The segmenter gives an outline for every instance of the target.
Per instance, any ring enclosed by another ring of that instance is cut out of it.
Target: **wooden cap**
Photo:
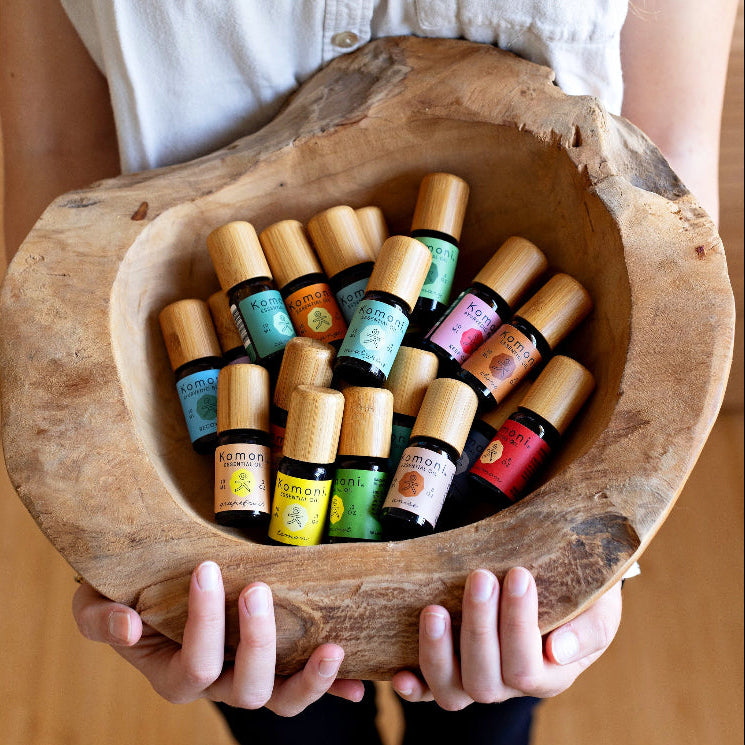
[[[390,452],[393,405],[393,393],[383,388],[357,387],[351,386],[344,389],[343,394],[345,400],[338,454],[382,458],[387,458]]]
[[[223,353],[225,353],[237,347],[243,347],[243,343],[237,328],[231,311],[227,295],[223,289],[211,295],[208,299],[208,305],[217,336]]]
[[[184,299],[168,305],[159,313],[159,321],[173,371],[187,363],[205,357],[221,357],[221,350],[207,303],[199,299]]]
[[[427,389],[431,383],[437,376],[439,362],[437,356],[429,351],[407,346],[400,346],[387,379],[384,386],[393,393],[393,410],[397,413],[408,416],[416,417]]]
[[[328,209],[312,217],[308,223],[308,231],[326,273],[330,278],[347,268],[365,262],[375,261],[375,257],[354,210],[350,206],[340,205]]]
[[[310,385],[325,388],[331,384],[333,373],[332,366],[336,351],[331,345],[306,337],[294,337],[286,344],[274,391],[273,402],[280,409],[287,410],[289,406],[291,393],[299,385]]]
[[[367,240],[373,256],[377,257],[384,242],[389,236],[389,230],[382,210],[376,206],[366,206],[355,210],[359,222],[363,232]]]
[[[532,385],[533,381],[529,379],[522,379],[510,392],[495,408],[485,411],[479,418],[498,431],[504,423],[516,410]]]
[[[268,371],[261,366],[250,364],[234,364],[222,368],[218,377],[217,400],[217,428],[218,432],[236,429],[254,429],[269,433],[270,380]]]
[[[295,279],[304,275],[322,272],[322,268],[311,246],[302,223],[296,220],[283,220],[269,226],[260,233],[259,238],[264,250],[264,254],[274,275],[274,279],[280,289]]]
[[[336,457],[344,406],[344,397],[341,392],[327,388],[301,385],[293,390],[290,400],[283,450],[283,455],[303,462],[324,464],[333,463]]]
[[[432,256],[429,249],[421,242],[406,236],[391,236],[384,243],[367,284],[366,292],[375,291],[383,291],[400,298],[413,310],[422,288],[431,264]]]
[[[523,318],[534,326],[543,336],[553,350],[589,313],[593,305],[589,294],[579,282],[569,275],[561,273],[554,276],[514,314]]]
[[[558,355],[551,359],[535,381],[519,405],[534,412],[548,421],[562,434],[592,392],[595,386],[594,377],[584,366],[569,357]]]
[[[250,223],[243,221],[234,221],[216,229],[209,234],[206,243],[221,286],[225,291],[246,280],[261,277],[273,278],[254,227]]]
[[[478,282],[488,287],[501,296],[512,309],[525,291],[547,268],[548,262],[543,252],[531,242],[521,237],[510,237],[500,247],[474,278],[474,282]]]
[[[461,455],[477,410],[478,402],[475,392],[466,384],[457,380],[446,378],[438,378],[432,382],[426,393],[412,430],[411,437],[422,436],[429,436],[450,444]]]
[[[446,173],[434,173],[426,175],[420,185],[412,222],[411,231],[422,229],[435,230],[451,236],[458,242],[460,237],[470,190],[468,184],[462,179],[454,175]]]

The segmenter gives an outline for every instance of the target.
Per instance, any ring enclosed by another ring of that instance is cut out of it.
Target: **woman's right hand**
[[[240,708],[255,709],[265,706],[280,716],[295,716],[327,692],[352,701],[361,701],[364,691],[362,681],[335,679],[344,655],[342,648],[334,644],[323,644],[312,653],[303,670],[288,678],[275,677],[276,631],[271,590],[265,583],[255,582],[243,589],[238,600],[240,639],[234,663],[226,664],[224,658],[225,626],[225,594],[220,569],[214,562],[205,561],[192,573],[188,605],[188,615],[181,646],[146,625],[132,608],[109,601],[84,582],[73,596],[73,614],[82,634],[92,640],[107,643],[146,677],[158,694],[173,703],[185,703],[202,697]]]

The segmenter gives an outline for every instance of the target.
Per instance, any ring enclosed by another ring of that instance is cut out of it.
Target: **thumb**
[[[132,646],[138,642],[142,634],[142,622],[138,614],[128,606],[110,601],[86,583],[82,583],[73,596],[72,605],[73,614],[81,634],[91,640],[118,646]]]

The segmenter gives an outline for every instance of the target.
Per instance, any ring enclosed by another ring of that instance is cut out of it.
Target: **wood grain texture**
[[[565,96],[552,85],[550,71],[480,44],[413,39],[382,40],[339,59],[309,81],[271,125],[234,145],[190,164],[111,180],[59,198],[44,213],[8,270],[2,293],[3,436],[8,469],[17,491],[42,530],[68,561],[105,595],[135,606],[149,623],[178,641],[183,627],[189,572],[205,557],[221,563],[231,606],[245,583],[259,578],[272,585],[276,599],[281,673],[296,669],[320,641],[339,641],[346,650],[343,676],[381,678],[416,663],[417,615],[422,606],[435,601],[456,612],[467,571],[485,565],[500,575],[517,562],[529,568],[537,579],[544,632],[578,612],[612,584],[647,545],[669,512],[694,463],[718,411],[732,350],[733,308],[721,243],[712,224],[649,141],[626,121],[609,116],[594,99]],[[462,529],[414,541],[368,545],[321,546],[300,551],[258,545],[210,523],[212,467],[189,450],[156,318],[165,304],[186,296],[208,297],[217,287],[204,240],[215,226],[249,215],[259,230],[283,217],[304,220],[332,204],[380,204],[393,230],[406,232],[422,175],[437,170],[459,173],[470,183],[472,195],[462,240],[461,286],[509,235],[523,235],[544,249],[552,265],[577,277],[592,294],[596,309],[565,351],[593,370],[599,391],[545,482],[532,496],[505,513]],[[143,219],[131,220],[144,200],[149,208]],[[234,623],[229,626],[230,646],[238,639]]]

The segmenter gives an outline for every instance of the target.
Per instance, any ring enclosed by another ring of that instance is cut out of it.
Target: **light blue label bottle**
[[[387,378],[410,321],[402,311],[387,303],[365,298],[358,305],[344,340],[338,352],[338,357],[348,356],[356,358],[376,366]]]
[[[353,317],[357,306],[364,296],[366,288],[369,278],[365,277],[350,284],[335,293],[335,295],[343,316],[347,324],[351,323]]]
[[[191,441],[194,442],[204,436],[216,433],[217,429],[217,384],[219,369],[212,369],[194,373],[183,378],[176,383],[177,391],[181,402]]]
[[[265,290],[251,295],[241,300],[238,305],[245,324],[246,329],[255,349],[256,354],[259,361],[284,348],[288,341],[295,336],[294,328],[288,315],[281,294],[276,290]]]
[[[432,262],[419,297],[421,297],[448,305],[459,253],[459,249],[453,243],[439,238],[428,236],[416,236],[417,240],[425,244],[429,249],[432,256]]]

